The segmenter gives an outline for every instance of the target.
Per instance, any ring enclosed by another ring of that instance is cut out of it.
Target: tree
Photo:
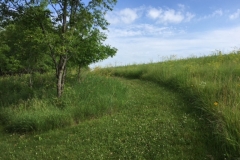
[[[116,54],[117,50],[116,48],[112,47],[109,45],[105,45],[101,42],[104,42],[106,39],[107,38],[105,34],[100,32],[98,29],[94,29],[96,30],[89,31],[87,36],[81,37],[80,35],[79,37],[78,44],[75,45],[78,54],[75,55],[73,59],[70,60],[74,62],[72,63],[78,67],[78,81],[80,81],[80,69],[83,67],[85,67],[92,63],[94,63],[107,58],[110,56],[112,57],[113,56]]]
[[[79,37],[85,37],[89,32],[96,31],[106,30],[109,24],[104,17],[107,11],[112,10],[114,5],[116,4],[117,0],[91,0],[87,5],[81,0],[44,0],[40,1],[28,0],[0,0],[0,26],[4,28],[5,27],[10,24],[15,23],[22,17],[28,17],[29,23],[24,25],[37,25],[41,30],[45,40],[48,44],[49,54],[54,64],[56,77],[57,81],[56,83],[57,89],[57,96],[60,98],[63,92],[67,68],[67,63],[70,58],[79,57],[78,55],[85,52],[80,52],[78,47],[74,47],[79,43]],[[87,58],[91,58],[92,54],[85,54]]]
[[[4,39],[5,35],[4,30],[1,30],[0,35],[1,39],[0,37],[0,75],[2,75],[8,70],[7,66],[9,59],[10,58],[6,57],[5,53],[8,52],[9,52],[10,49],[8,45],[7,46],[5,39],[4,41],[5,37]]]
[[[31,22],[31,17],[27,16],[31,14],[32,10],[26,9],[24,13],[24,16],[20,16],[14,24],[9,24],[1,33],[1,41],[0,45],[1,57],[0,56],[1,62],[2,74],[14,74],[18,73],[19,74],[26,73],[30,74],[30,86],[32,86],[32,73],[37,72],[43,71],[47,69],[50,63],[48,58],[46,54],[42,54],[47,52],[47,44],[44,40],[44,37],[40,28],[35,24]]]

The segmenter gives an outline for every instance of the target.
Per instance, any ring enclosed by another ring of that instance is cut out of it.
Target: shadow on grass
[[[25,75],[21,76],[12,76],[0,77],[0,103],[1,107],[7,107],[11,105],[18,105],[20,102],[32,99],[33,98],[41,99],[45,97],[53,96],[54,94],[54,85],[55,80],[53,76],[51,75],[34,75],[33,80],[32,78],[33,83],[31,87],[29,84],[29,75]]]
[[[73,125],[93,117],[97,117],[119,109],[124,105],[125,94],[127,89],[119,82],[102,77],[89,74],[84,81],[79,84],[74,76],[67,78],[64,93],[61,98],[57,98],[55,94],[55,82],[53,77],[48,75],[40,75],[36,77],[33,86],[29,87],[26,82],[26,78],[6,77],[0,80],[0,83],[5,84],[5,91],[4,97],[1,102],[4,106],[0,108],[0,122],[4,127],[5,132],[16,133],[41,132]],[[11,89],[16,89],[18,87],[17,93],[11,96]],[[7,97],[8,95],[13,97]]]

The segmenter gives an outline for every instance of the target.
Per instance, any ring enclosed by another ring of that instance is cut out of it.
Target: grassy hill
[[[240,155],[240,87],[240,54],[235,52],[223,56],[221,53],[211,56],[198,58],[193,58],[178,60],[170,60],[165,62],[139,65],[132,65],[121,67],[107,68],[103,70],[98,70],[103,74],[124,77],[132,79],[139,79],[153,82],[180,94],[189,107],[205,117],[212,129],[211,131],[216,139],[214,143],[227,153],[230,155]]]
[[[231,53],[227,55],[220,54],[207,57],[165,61],[165,62],[117,67],[111,67],[102,69],[98,68],[91,72],[84,72],[81,83],[77,83],[77,76],[74,71],[68,76],[64,96],[60,99],[55,99],[54,78],[51,74],[34,75],[32,88],[28,86],[28,76],[16,77],[0,77],[0,120],[1,124],[0,131],[0,159],[167,159],[236,159],[240,157],[240,72],[240,54]]]

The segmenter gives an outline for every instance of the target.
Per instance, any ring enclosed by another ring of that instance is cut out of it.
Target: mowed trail
[[[192,113],[188,112],[188,106],[183,101],[179,95],[155,84],[146,81],[121,79],[117,78],[128,87],[126,106],[121,110],[107,114],[102,117],[92,119],[81,123],[75,126],[63,129],[50,131],[45,133],[24,136],[12,135],[14,137],[10,140],[6,140],[7,135],[4,134],[0,136],[0,141],[7,141],[8,146],[0,146],[0,159],[85,159],[140,159],[173,160],[186,160],[190,159],[194,160],[213,159],[217,159],[215,151],[211,146],[210,133],[203,120]],[[33,144],[36,148],[32,148]]]

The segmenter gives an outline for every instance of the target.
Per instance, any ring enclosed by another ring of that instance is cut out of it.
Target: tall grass
[[[212,132],[215,137],[215,141],[213,143],[226,153],[229,157],[240,156],[240,91],[240,54],[235,52],[223,56],[220,51],[219,53],[212,56],[197,58],[193,58],[178,60],[173,60],[157,63],[147,64],[108,68],[99,70],[98,68],[95,72],[107,75],[119,76],[121,77],[142,79],[154,82],[169,89],[179,93],[185,101],[189,104],[189,108],[191,108],[200,114],[207,120],[212,129]]]
[[[115,81],[123,82],[128,88],[126,95],[126,107],[121,108],[115,113],[87,120],[73,127],[67,127],[63,129],[58,129],[42,133],[28,134],[9,134],[0,132],[0,159],[7,159],[11,160],[22,159],[44,159],[48,160],[57,159],[82,159],[86,160],[99,159],[137,159],[176,160],[181,159],[185,160],[224,159],[225,157],[222,152],[218,152],[211,143],[212,138],[208,131],[208,127],[204,125],[203,121],[185,110],[187,106],[182,100],[178,93],[170,91],[153,83],[139,80],[129,80],[118,78],[114,78]]]
[[[112,79],[105,78],[88,73],[83,78],[85,79],[80,83],[77,82],[75,75],[71,74],[68,78],[63,95],[59,100],[55,95],[55,79],[51,74],[39,75],[34,75],[32,87],[28,85],[28,75],[22,76],[2,77],[0,80],[0,89],[1,93],[0,100],[0,122],[3,126],[3,129],[8,132],[12,132],[23,133],[33,131],[45,131],[53,129],[77,124],[84,120],[101,116],[104,114],[110,114],[115,111],[124,106],[124,102],[125,94],[127,90],[125,86],[121,83]]]

